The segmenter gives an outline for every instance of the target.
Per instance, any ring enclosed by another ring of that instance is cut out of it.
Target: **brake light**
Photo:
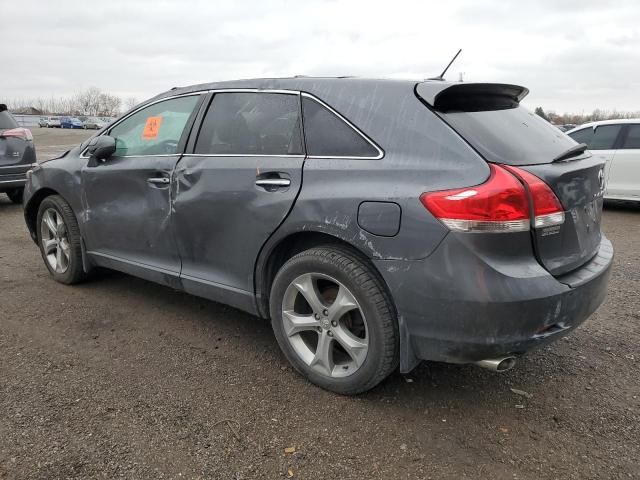
[[[534,228],[541,228],[563,224],[565,219],[563,207],[557,197],[548,185],[538,177],[522,169],[511,166],[505,166],[506,169],[521,180],[528,187],[533,204],[534,220]]]
[[[530,227],[530,216],[528,196],[524,187],[520,181],[501,166],[490,164],[490,177],[486,182],[478,186],[442,191],[423,193],[420,197],[422,204],[437,218],[452,230],[464,232],[515,232],[528,231]]]
[[[27,129],[23,128],[15,128],[13,129],[7,130],[0,132],[0,137],[10,138],[9,137],[15,138],[19,138],[23,139],[27,141],[32,141],[33,137],[31,131]]]

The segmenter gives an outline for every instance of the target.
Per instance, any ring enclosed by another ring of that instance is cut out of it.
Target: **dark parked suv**
[[[357,393],[372,388],[397,368],[408,373],[421,359],[476,364],[496,370],[508,369],[526,351],[561,337],[586,319],[604,300],[613,256],[611,244],[600,231],[605,164],[560,131],[518,105],[528,90],[516,85],[322,78],[289,78],[216,83],[170,90],[144,103],[77,148],[32,169],[25,193],[25,216],[28,227],[54,279],[69,284],[81,281],[93,266],[108,267],[224,303],[271,320],[278,343],[292,365],[315,384],[340,393]]]
[[[35,148],[30,130],[20,127],[7,110],[7,105],[0,104],[0,193],[5,193],[14,204],[22,202],[23,191],[26,180],[26,173],[36,162]]]

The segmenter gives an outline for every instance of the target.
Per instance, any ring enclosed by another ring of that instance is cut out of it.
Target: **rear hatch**
[[[417,95],[489,162],[515,167],[530,173],[541,179],[552,189],[565,211],[565,219],[561,225],[532,227],[532,237],[539,262],[553,275],[558,276],[573,270],[588,262],[597,252],[601,241],[601,232],[600,228],[604,188],[603,161],[593,157],[573,140],[548,122],[521,106],[520,102],[528,92],[526,88],[514,85],[462,83],[454,84],[436,81],[419,83],[416,88]]]
[[[20,126],[17,123],[9,113],[3,104],[0,108],[0,167],[5,167],[20,163],[22,160],[22,156],[24,149],[24,141],[23,141],[11,136],[3,136],[4,132],[8,132]],[[5,168],[0,170],[0,174],[14,173]]]

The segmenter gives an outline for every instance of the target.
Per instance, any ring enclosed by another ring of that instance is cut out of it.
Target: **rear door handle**
[[[170,183],[170,179],[166,177],[154,177],[146,179],[149,183],[156,184],[165,185]]]
[[[288,187],[291,183],[290,179],[284,178],[268,178],[266,179],[259,179],[255,181],[255,185],[263,187]]]

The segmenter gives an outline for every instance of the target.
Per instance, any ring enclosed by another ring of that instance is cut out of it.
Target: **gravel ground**
[[[564,340],[524,357],[512,371],[499,375],[475,367],[425,363],[405,377],[395,374],[369,394],[351,398],[334,395],[308,384],[287,366],[267,323],[235,310],[118,273],[104,273],[80,286],[66,287],[51,280],[23,222],[21,209],[0,196],[0,479],[170,478],[247,479],[257,478],[424,479],[490,478],[495,479],[591,479],[640,478],[640,209],[608,207],[604,214],[604,229],[616,248],[615,268],[606,302],[590,320]],[[65,150],[65,142],[77,143],[87,132],[34,130],[41,158]]]

